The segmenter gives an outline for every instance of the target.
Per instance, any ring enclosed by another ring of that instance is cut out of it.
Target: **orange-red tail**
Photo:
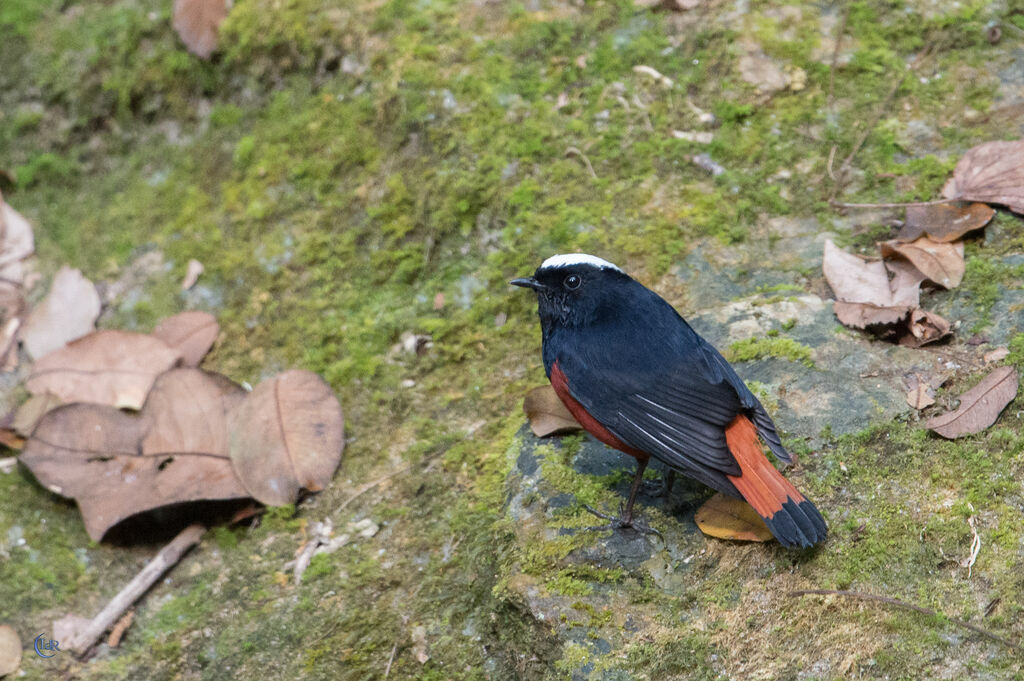
[[[727,476],[744,498],[765,521],[772,534],[786,547],[809,547],[823,540],[827,535],[827,528],[824,520],[816,507],[773,467],[763,452],[754,424],[745,415],[737,415],[725,430],[728,447],[740,466],[741,476]]]

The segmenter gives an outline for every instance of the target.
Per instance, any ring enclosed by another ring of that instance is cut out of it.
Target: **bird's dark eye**
[[[577,275],[573,274],[566,277],[564,281],[564,287],[570,290],[575,290],[579,288],[582,282],[581,277]]]

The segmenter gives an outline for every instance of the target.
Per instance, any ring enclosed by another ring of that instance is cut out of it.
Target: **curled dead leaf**
[[[950,289],[959,285],[965,273],[964,248],[963,242],[944,243],[936,242],[924,236],[910,243],[901,243],[897,240],[880,243],[881,253],[886,257],[900,257],[905,258],[930,280],[945,288]]]
[[[25,384],[31,393],[38,394],[49,391],[65,402],[91,402],[122,408],[139,409],[145,401],[151,386],[158,375],[175,365],[180,359],[180,354],[161,340],[152,336],[117,330],[104,330],[93,333],[43,357],[36,362]]]
[[[951,178],[943,189],[943,197],[1005,205],[1013,212],[1024,214],[1024,140],[987,142],[972,148],[960,159]]]
[[[209,59],[217,46],[220,25],[226,16],[230,7],[230,0],[174,0],[172,25],[189,51],[203,59]]]
[[[993,424],[1001,412],[1016,396],[1019,384],[1018,370],[1010,365],[995,369],[980,382],[960,397],[960,406],[955,410],[935,417],[926,422],[925,426],[943,437],[951,439],[980,432]]]
[[[898,337],[898,344],[909,347],[919,347],[939,340],[949,335],[951,331],[951,326],[949,322],[939,315],[921,308],[917,308],[910,311],[907,321],[906,332]]]
[[[291,370],[260,383],[250,396],[229,414],[230,454],[238,476],[254,498],[268,505],[278,506],[295,502],[300,488],[318,492],[329,483],[340,461],[344,444],[343,435],[343,416],[340,403],[328,384],[320,376],[307,371]]]
[[[523,409],[530,423],[531,429],[535,436],[542,437],[579,431],[581,427],[566,407],[550,385],[535,387],[529,392],[524,400]]]
[[[161,320],[153,330],[152,335],[161,340],[169,347],[179,352],[182,357],[182,365],[188,367],[198,367],[202,360],[214,343],[219,332],[219,324],[212,314],[200,311],[186,311]]]
[[[246,397],[245,390],[224,377],[196,369],[177,369],[161,374],[140,413],[128,413],[107,405],[79,403],[59,407],[42,416],[19,458],[46,488],[77,500],[89,537],[99,541],[110,528],[134,514],[171,504],[201,500],[227,500],[250,496],[235,475],[228,453],[227,413]]]
[[[17,671],[20,665],[22,654],[22,646],[20,638],[15,630],[9,625],[4,624],[0,626],[0,677],[6,676]]]
[[[968,203],[960,202],[917,206],[907,206],[904,224],[895,240],[902,242],[912,242],[923,236],[927,236],[937,242],[951,242],[959,239],[968,232],[984,227],[994,216],[995,210],[986,204],[978,202]]]
[[[719,492],[706,501],[695,513],[695,520],[701,531],[708,535],[718,538],[762,542],[770,540],[773,536],[764,521],[746,501]]]

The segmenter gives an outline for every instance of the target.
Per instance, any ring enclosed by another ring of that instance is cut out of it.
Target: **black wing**
[[[585,358],[569,356],[559,357],[559,367],[566,375],[570,393],[585,409],[623,442],[716,489],[738,496],[738,492],[726,476],[741,474],[740,467],[726,445],[725,428],[739,414],[747,414],[771,449],[784,460],[790,460],[767,413],[721,354],[686,326],[692,335],[678,352],[664,351],[658,353],[661,363],[629,362],[629,371],[611,365],[610,358],[591,355]]]

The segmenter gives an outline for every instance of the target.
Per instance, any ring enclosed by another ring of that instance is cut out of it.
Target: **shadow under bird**
[[[510,284],[532,289],[537,293],[545,370],[557,394],[584,429],[605,444],[637,458],[638,466],[627,501],[618,518],[587,510],[613,521],[607,528],[631,527],[649,532],[645,524],[632,517],[633,506],[649,459],[653,456],[674,470],[731,496],[744,498],[758,513],[781,544],[788,547],[809,547],[827,538],[827,525],[817,508],[774,468],[764,453],[762,442],[782,462],[792,462],[767,411],[718,351],[694,331],[669,303],[609,262],[595,256],[577,253],[556,255],[544,261],[532,277],[515,279]]]

